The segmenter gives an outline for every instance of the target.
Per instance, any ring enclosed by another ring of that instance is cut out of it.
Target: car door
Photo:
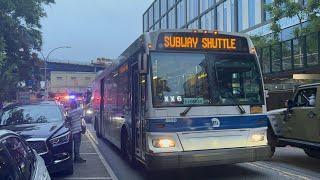
[[[13,164],[13,162],[10,155],[9,155],[7,150],[5,146],[1,143],[0,144],[0,179],[7,180],[17,180],[21,179],[20,175],[21,175],[18,169],[18,168],[14,162]]]
[[[2,142],[6,147],[11,157],[19,169],[20,172],[24,178],[24,179],[28,180],[31,179],[34,172],[34,165],[30,159],[28,150],[27,150],[23,140],[19,139],[21,138],[10,136],[12,137],[10,137],[6,139]]]
[[[316,115],[317,108],[314,104],[310,104],[310,97],[311,97],[317,93],[317,88],[315,87],[308,87],[306,88],[302,88],[298,90],[293,100],[293,106],[291,110],[292,111],[287,112],[286,116],[284,118],[283,123],[284,127],[284,131],[283,133],[285,138],[295,139],[300,140],[307,140],[307,134],[315,130],[316,127],[311,127],[317,125],[317,113]]]
[[[315,87],[311,89],[314,96],[314,104],[312,104],[312,106],[313,108],[308,112],[307,113],[308,118],[306,122],[303,124],[304,128],[304,130],[305,140],[311,142],[315,142],[319,143],[320,141],[320,113],[319,115],[320,109],[320,98],[319,94],[320,90],[320,87]]]

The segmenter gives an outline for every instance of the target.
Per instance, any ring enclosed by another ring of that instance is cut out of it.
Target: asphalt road
[[[229,179],[300,179],[320,179],[320,160],[316,159],[310,158],[303,152],[303,150],[291,147],[279,148],[277,149],[274,157],[269,161],[228,165],[209,167],[176,170],[174,171],[169,171],[158,173],[151,177],[148,178],[142,166],[134,169],[130,167],[120,155],[119,151],[112,145],[105,140],[96,137],[91,125],[88,126],[89,133],[97,147],[117,178],[120,180],[124,180],[163,179],[169,180],[170,179],[194,180]]]

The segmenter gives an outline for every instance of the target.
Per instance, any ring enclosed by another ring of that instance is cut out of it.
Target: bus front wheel
[[[133,151],[132,142],[126,130],[124,129],[123,128],[121,135],[121,152],[124,158],[127,159],[132,167],[136,167],[135,159],[133,155]]]

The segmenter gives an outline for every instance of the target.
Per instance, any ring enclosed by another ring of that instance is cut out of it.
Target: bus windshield
[[[162,106],[201,106],[214,105],[218,106],[231,105],[261,105],[264,103],[263,98],[263,92],[261,76],[255,56],[250,54],[200,53],[165,53],[153,52],[151,55],[152,77],[153,105],[157,107]]]

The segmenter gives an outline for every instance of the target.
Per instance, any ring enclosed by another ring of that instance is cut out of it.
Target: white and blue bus
[[[177,168],[258,161],[268,159],[271,153],[267,141],[267,132],[268,120],[266,114],[266,105],[262,75],[257,55],[250,39],[247,35],[214,31],[196,30],[160,30],[160,31],[144,33],[120,56],[118,65],[107,69],[97,77],[93,87],[94,126],[98,137],[103,137],[120,149],[131,162],[141,162],[150,170]]]

